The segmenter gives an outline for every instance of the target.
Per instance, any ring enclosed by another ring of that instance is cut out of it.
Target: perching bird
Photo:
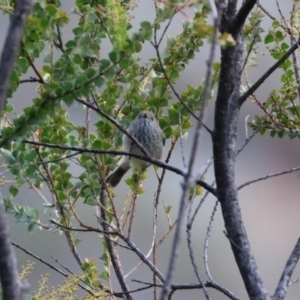
[[[142,111],[137,117],[134,121],[132,121],[128,129],[128,133],[135,137],[144,148],[153,158],[160,159],[162,155],[163,149],[165,142],[165,138],[163,133],[155,116],[152,112],[148,111]],[[107,177],[106,181],[114,188],[120,181],[126,172],[132,167],[142,170],[142,171],[149,167],[151,163],[143,160],[138,159],[133,157],[123,156],[118,167]],[[135,154],[140,155],[145,155],[136,143],[135,143],[124,133],[122,141],[124,151]]]

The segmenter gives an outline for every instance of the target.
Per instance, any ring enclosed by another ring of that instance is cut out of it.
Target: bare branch
[[[110,239],[106,238],[106,236],[104,236],[107,246],[111,261],[116,275],[123,292],[125,292],[124,297],[128,300],[133,300],[133,299],[129,293],[128,294],[129,289],[126,283],[121,267],[120,262],[117,256],[116,250],[113,245]],[[107,213],[102,207],[102,205],[105,209],[107,207],[106,202],[106,198],[105,194],[106,186],[104,179],[100,179],[101,190],[100,195],[100,201],[101,205],[100,208],[101,216],[101,220],[100,222],[102,226],[104,231],[109,231],[109,227],[107,225]]]
[[[172,284],[171,287],[171,291],[184,290],[202,289],[203,288],[201,284],[195,284],[191,283],[189,284]],[[204,284],[206,287],[215,289],[219,291],[225,295],[230,299],[235,300],[240,300],[242,299],[235,296],[235,295],[227,290],[220,289],[220,287],[215,285],[214,283],[207,281],[208,282],[204,282]],[[156,284],[145,282],[138,280],[134,279],[133,282],[138,282],[136,283],[144,284],[150,287],[156,286],[158,287],[162,287],[162,284]]]
[[[253,8],[257,1],[258,0],[246,0],[241,7],[235,16],[233,21],[231,25],[231,29],[230,31],[233,35],[234,36],[241,31],[242,27],[243,26],[245,22],[247,17]]]
[[[157,222],[156,224],[157,216],[157,204],[158,203],[154,202],[154,206],[153,211],[154,209],[153,218],[153,234],[151,246],[148,252],[145,256],[146,258],[150,258],[149,257],[154,250],[155,252],[156,247],[155,240],[157,229]],[[128,272],[126,273],[128,274],[124,275],[124,278],[126,278],[134,272],[138,267],[142,265],[143,261],[140,261],[137,265]],[[154,273],[154,280],[156,280],[156,277]]]
[[[228,0],[227,3],[226,12],[225,10],[226,18],[229,20],[233,20],[231,19],[235,16],[237,7],[237,2],[239,1],[235,0]],[[226,1],[222,1],[223,3]]]
[[[36,67],[30,55],[28,53],[27,56],[26,55],[28,61],[32,68],[34,72],[37,76],[38,78],[37,82],[42,83],[40,84],[45,84],[45,82],[42,76]],[[25,46],[26,45],[22,42],[21,41],[22,48],[26,49]],[[33,77],[30,78],[33,79]]]
[[[197,123],[195,129],[195,133],[187,172],[184,177],[184,181],[182,185],[182,193],[180,201],[178,216],[177,221],[177,225],[174,236],[168,269],[165,282],[162,291],[160,295],[160,300],[164,300],[170,291],[170,289],[174,272],[177,258],[178,254],[178,247],[180,243],[182,227],[183,227],[183,219],[185,212],[186,201],[189,188],[191,184],[191,178],[195,160],[195,158],[201,134],[202,127],[204,123],[206,113],[206,109],[207,103],[211,89],[211,80],[212,66],[215,54],[216,47],[217,43],[217,37],[220,20],[219,14],[213,15],[214,21],[214,32],[212,38],[212,43],[207,63],[207,69],[203,94],[202,105]],[[198,278],[199,282],[203,285],[203,289],[206,299],[210,299],[208,293],[199,276]],[[214,7],[213,12],[217,11],[216,10],[214,0],[209,3]],[[219,11],[220,17],[222,13]]]
[[[240,107],[243,101],[239,101],[240,97],[240,90],[243,61],[243,53],[244,49],[241,30],[236,36],[236,45],[225,49],[221,49],[221,64],[220,77],[215,109],[213,144],[214,164],[218,199],[221,205],[225,225],[234,256],[242,277],[250,299],[263,300],[271,299],[264,286],[259,271],[252,253],[250,245],[244,225],[238,198],[238,194],[235,182],[235,154],[237,123]],[[230,20],[223,18],[221,27],[227,29],[230,24]],[[236,1],[228,1],[230,3]]]
[[[119,233],[118,234],[125,243],[136,253],[139,257],[152,271],[158,278],[161,282],[164,282],[164,277],[157,268],[140,250],[133,242],[123,235]]]
[[[30,77],[29,79],[20,80],[20,84],[23,83],[32,82],[36,82],[40,83],[40,79],[34,77]]]
[[[282,274],[275,292],[275,294],[273,297],[274,300],[282,300],[284,299],[287,292],[287,289],[289,285],[290,279],[299,259],[300,255],[300,238],[299,238],[287,262],[284,269]]]
[[[54,44],[58,49],[60,49],[62,53],[65,53],[65,51],[62,39],[62,34],[59,26],[57,24],[56,26],[58,37],[58,41],[55,41]]]
[[[300,167],[295,167],[297,168],[292,168],[289,170],[284,171],[267,175],[253,180],[247,182],[241,185],[237,188],[239,190],[243,188],[244,187],[257,182],[268,179],[279,176],[286,174],[293,173],[291,172],[299,171],[300,169]]]
[[[2,116],[4,107],[6,103],[6,96],[9,82],[10,78],[15,62],[17,58],[18,52],[20,45],[25,24],[30,13],[32,8],[33,2],[32,0],[25,0],[23,1],[18,1],[16,5],[15,11],[9,28],[7,34],[4,44],[1,56],[0,65],[0,116]]]
[[[262,84],[284,61],[297,49],[298,49],[300,40],[298,40],[296,44],[293,44],[287,52],[271,67],[253,84],[251,88],[237,99],[238,102],[240,106],[246,101],[248,97],[252,95]]]
[[[289,286],[293,285],[294,284],[299,282],[300,281],[300,277],[297,278],[289,282]]]
[[[12,241],[12,245],[26,253],[28,255],[32,257],[37,260],[43,264],[47,266],[51,269],[57,272],[61,275],[65,277],[68,277],[68,274],[57,268],[51,264],[47,262],[43,259],[39,257],[33,253],[27,250],[18,244]],[[86,288],[83,284],[78,284],[82,289],[93,295],[94,295],[91,291],[91,290]],[[88,284],[81,279],[80,279],[85,285]],[[75,274],[71,272],[73,275]],[[109,292],[111,291],[106,291]]]
[[[43,146],[51,148],[55,148],[65,150],[70,150],[75,151],[79,153],[86,153],[103,154],[122,155],[126,155],[126,156],[138,158],[149,162],[155,165],[175,173],[182,176],[184,176],[187,174],[185,172],[175,167],[169,165],[161,161],[148,156],[139,155],[122,151],[110,150],[102,150],[90,149],[78,147],[73,147],[55,144],[46,143],[26,140],[21,141],[24,143],[35,145]],[[199,178],[196,182],[196,183],[204,188],[214,195],[216,195],[216,193],[215,189],[211,187],[211,186]]]
[[[207,229],[205,241],[204,246],[204,253],[203,257],[204,261],[205,270],[208,277],[211,282],[215,282],[214,281],[210,272],[208,264],[208,246],[210,234],[212,228],[212,224],[214,220],[214,217],[217,211],[218,203],[220,202],[216,201],[210,220],[209,225]]]
[[[82,258],[81,258],[77,248],[73,239],[69,231],[68,231],[65,233],[68,244],[73,255],[79,266],[82,268],[83,262]],[[61,216],[65,219],[64,215]]]

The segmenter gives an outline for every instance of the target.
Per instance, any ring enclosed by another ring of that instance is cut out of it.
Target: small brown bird
[[[165,142],[165,138],[163,133],[155,116],[152,112],[148,111],[142,111],[134,121],[133,120],[128,129],[128,132],[138,140],[144,148],[153,158],[160,159],[162,155],[163,149]],[[152,164],[150,163],[133,157],[123,156],[121,160],[119,165],[115,171],[107,177],[106,181],[114,188],[120,181],[126,172],[132,167],[142,170],[144,170]],[[145,155],[141,150],[128,136],[124,134],[122,141],[124,151],[135,154],[140,155]]]

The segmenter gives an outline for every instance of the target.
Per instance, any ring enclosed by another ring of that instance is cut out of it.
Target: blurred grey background
[[[253,251],[265,285],[269,292],[273,294],[284,266],[300,234],[300,203],[298,195],[300,184],[299,172],[290,174],[254,184],[241,190],[239,196],[244,220]],[[300,166],[300,145],[299,140],[280,139],[257,135],[236,160],[236,181],[237,185],[264,175]],[[223,232],[224,226],[219,208],[214,221],[209,243],[208,256],[211,273],[217,282],[226,287],[239,297],[248,299],[227,239]],[[9,216],[12,240],[47,261],[60,268],[51,257],[55,257],[66,266],[76,273],[81,272],[68,247],[65,236],[45,231],[38,231],[30,236],[25,225],[15,223],[13,216]],[[153,203],[156,181],[153,168],[150,168],[144,187],[146,192],[139,197],[137,204],[136,217],[133,229],[133,240],[143,252],[147,253],[151,245]],[[205,234],[215,201],[214,197],[209,197],[201,208],[193,228],[193,243],[194,251],[202,277],[205,278],[202,255]],[[176,87],[178,92],[182,91],[188,84],[199,85],[205,72],[208,48],[203,48],[186,69]],[[178,203],[180,198],[182,178],[168,171],[161,197],[165,203],[172,206],[171,216],[174,221],[178,211]],[[197,280],[192,269],[186,243],[186,236],[184,231],[174,282],[179,283],[196,283]],[[96,260],[100,271],[103,270],[102,262],[99,258],[102,254],[101,240],[95,233],[79,234],[83,240],[78,247],[81,257]],[[131,14],[135,17],[132,21],[134,31],[142,20],[153,21],[155,17],[153,1],[140,0],[137,7]],[[19,113],[28,105],[35,96],[36,84],[22,84],[12,100]],[[243,106],[239,120],[238,140],[237,149],[245,142],[245,118],[249,114],[249,121],[257,114],[263,114],[256,105],[249,101]],[[63,277],[38,262],[29,280],[33,289],[37,288],[37,283],[40,274],[50,273],[50,285],[60,284]],[[258,67],[249,70],[249,76],[252,83],[271,66],[274,61],[262,46],[262,53],[258,55]],[[209,135],[203,132],[198,152],[196,171],[200,170],[212,153],[212,147]],[[40,198],[31,190],[24,186],[16,200],[20,204],[38,207],[42,214],[42,204]],[[168,265],[172,236],[168,237],[165,244],[159,248],[157,255],[159,268],[164,274]],[[74,0],[62,1],[63,7],[71,16],[70,23],[63,31],[64,43],[73,36],[72,29],[77,23],[78,17],[71,13]],[[257,92],[258,99],[264,102],[269,92],[279,86],[279,72],[271,76]],[[125,250],[120,250],[124,273],[132,269],[138,262],[138,258]],[[97,226],[93,207],[81,204],[79,214],[86,223]],[[204,299],[203,292],[200,290],[176,292],[172,299]],[[169,227],[161,204],[159,208],[158,240]],[[144,265],[128,278],[151,281],[152,277],[148,269]],[[181,31],[181,23],[185,17],[178,13],[167,33],[174,36]],[[77,106],[70,109],[70,119],[79,124],[84,123],[82,108]],[[180,168],[183,166],[179,143],[173,154],[170,164]],[[299,299],[300,283],[290,286],[286,299],[293,300]],[[8,24],[7,16],[0,15],[1,33],[0,46],[2,47]],[[143,60],[156,56],[150,43],[145,43],[141,56]],[[275,17],[279,18],[275,0],[267,0],[262,3]],[[117,199],[120,203],[119,210],[127,192],[126,186],[122,184],[116,188]],[[193,136],[192,130],[187,140],[183,141],[185,156],[188,160]],[[282,11],[287,18],[293,2],[292,0],[280,1]],[[34,260],[20,250],[16,250],[19,266],[24,265],[28,259]],[[206,123],[213,129],[213,117],[214,101],[211,101]],[[139,294],[136,299],[153,299],[153,294],[149,290]],[[218,292],[209,290],[212,299],[228,299]],[[207,183],[213,180],[212,168],[206,177]],[[300,277],[300,266],[295,269],[293,278]],[[129,281],[129,285],[132,290],[140,286]],[[270,20],[266,17],[263,24],[267,30]],[[42,222],[48,220],[51,216],[47,214],[42,216]],[[2,195],[7,194],[8,185],[2,188]],[[36,64],[39,68],[43,65],[40,59]],[[168,148],[168,143],[163,154],[165,159]],[[200,196],[195,201],[194,207],[200,202]],[[103,47],[104,55],[110,50]],[[33,75],[30,71],[26,77]],[[114,287],[119,290],[117,282]],[[192,11],[187,12],[192,15]]]

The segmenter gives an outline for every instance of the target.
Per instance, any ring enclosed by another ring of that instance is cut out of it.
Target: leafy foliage
[[[77,210],[79,201],[99,209],[99,195],[102,191],[99,178],[104,178],[117,164],[116,155],[91,153],[90,149],[106,151],[121,149],[122,133],[112,120],[126,128],[141,110],[150,110],[154,112],[169,143],[169,148],[165,150],[168,162],[177,142],[188,135],[193,125],[192,118],[201,108],[203,100],[204,82],[199,82],[198,86],[186,85],[178,95],[171,89],[178,81],[188,65],[194,63],[197,54],[213,34],[213,26],[208,23],[209,7],[204,3],[195,5],[195,14],[183,22],[181,32],[175,36],[165,36],[173,17],[181,11],[176,4],[182,1],[171,1],[165,5],[157,6],[154,20],[141,22],[137,30],[131,26],[131,11],[136,4],[131,1],[105,0],[77,0],[73,9],[78,22],[72,30],[73,37],[65,41],[62,33],[69,25],[71,17],[62,9],[60,0],[36,1],[26,28],[18,58],[11,78],[5,115],[6,122],[1,131],[0,148],[6,166],[14,177],[14,183],[2,178],[1,183],[10,185],[5,201],[7,212],[14,214],[16,221],[27,224],[29,233],[33,233],[38,229],[66,233],[72,252],[80,241],[75,233],[68,230],[75,223],[88,228],[81,220]],[[299,89],[291,59],[287,59],[280,67],[282,72],[280,88],[271,92],[264,104],[252,97],[266,115],[257,117],[249,126],[263,134],[268,130],[272,136],[299,137],[300,107],[295,101]],[[255,66],[259,45],[264,41],[273,60],[278,60],[288,51],[287,30],[280,22],[274,21],[268,33],[263,37],[262,20],[264,15],[259,8],[252,12],[244,29],[244,36],[248,53],[246,68]],[[131,227],[130,219],[137,197],[144,192],[142,182],[147,178],[147,174],[134,171],[131,177],[125,180],[129,189],[122,213],[117,221],[114,206],[114,190],[108,189],[106,212],[108,216],[107,226]],[[99,271],[94,261],[86,260],[80,265],[84,273],[82,277],[85,283],[95,288],[102,287],[100,279],[110,281],[112,264],[107,240],[101,235],[103,250],[102,256],[103,270]],[[47,277],[43,277],[40,289],[31,299],[56,299],[67,294],[70,299],[75,299],[79,278],[70,276],[61,288],[49,292]],[[37,96],[29,107],[24,107],[22,114],[16,117],[13,98],[20,85],[34,82]],[[38,194],[43,203],[38,207],[28,207],[15,202],[15,198],[28,186]],[[170,213],[172,207],[163,203],[168,222],[168,229],[158,243],[158,247],[177,224],[171,220]],[[220,63],[214,61],[211,79],[211,99],[219,79]],[[232,36],[225,32],[217,38],[219,45],[224,48],[236,45]],[[155,202],[159,202],[165,172],[155,169],[158,180]],[[10,17],[13,10],[13,1],[0,0],[0,9]],[[189,190],[188,200],[191,201],[203,193],[203,189],[195,184]],[[146,61],[142,60],[142,53],[150,42],[156,53]],[[48,213],[56,217],[45,224],[41,222],[40,207],[44,208],[45,217]],[[71,110],[78,112],[79,118],[75,121],[69,114]],[[122,239],[118,236],[111,235],[110,240],[116,244]],[[28,79],[26,74],[32,69],[35,75]],[[38,59],[42,59],[42,65],[38,67]],[[243,89],[247,90],[251,85],[247,83]],[[47,147],[46,142],[55,147]],[[102,294],[97,299],[107,296]]]
[[[49,274],[41,275],[38,284],[38,288],[32,292],[32,295],[28,295],[26,299],[31,300],[57,300],[61,299],[78,300],[85,300],[89,299],[100,300],[108,299],[108,294],[104,287],[99,282],[95,288],[97,288],[97,291],[94,290],[93,293],[89,293],[89,290],[85,291],[86,295],[87,296],[78,298],[77,294],[80,286],[84,282],[91,282],[91,276],[95,276],[95,274],[91,275],[91,271],[88,269],[87,265],[93,266],[94,264],[91,262],[86,261],[85,263],[84,272],[80,275],[76,276],[75,274],[69,275],[63,283],[57,286],[53,287],[49,287]],[[35,263],[28,260],[26,265],[22,267],[22,271],[20,275],[21,280],[29,279],[34,268]]]
[[[281,86],[276,90],[271,91],[267,100],[261,103],[256,98],[255,101],[262,109],[265,115],[263,116],[255,116],[255,119],[249,124],[253,129],[258,131],[263,135],[267,130],[272,137],[277,136],[281,138],[286,135],[290,138],[300,137],[300,107],[296,100],[298,96],[299,85],[296,80],[293,62],[291,58],[284,61],[280,66],[281,76],[280,78]],[[287,30],[286,26],[278,21],[273,21],[272,25],[268,33],[264,38],[264,42],[267,46],[269,52],[273,59],[278,60],[287,52],[290,47],[287,40],[288,34],[292,34]],[[295,41],[296,37],[291,36],[290,38]]]
[[[29,107],[25,107],[21,115],[14,117],[14,108],[13,101],[9,101],[6,107],[6,123],[2,130],[0,143],[2,155],[6,162],[6,166],[15,177],[15,183],[10,183],[10,194],[5,197],[6,210],[15,216],[16,221],[27,224],[29,233],[34,233],[37,228],[63,232],[64,230],[51,223],[45,224],[41,223],[40,210],[36,207],[29,207],[16,203],[14,199],[28,185],[39,195],[43,202],[44,212],[56,216],[55,221],[62,225],[71,227],[74,220],[80,221],[76,211],[77,201],[98,207],[100,189],[98,177],[106,177],[109,171],[115,167],[117,160],[115,156],[106,154],[100,156],[87,151],[79,154],[76,151],[30,144],[30,141],[87,149],[98,149],[103,150],[120,149],[122,134],[106,116],[110,116],[126,128],[139,112],[146,109],[155,112],[167,139],[171,139],[170,156],[179,137],[187,135],[192,126],[191,115],[200,109],[203,90],[203,83],[195,87],[189,85],[181,92],[180,99],[174,99],[168,83],[175,84],[187,66],[195,57],[212,31],[212,26],[205,22],[209,11],[206,6],[199,6],[192,21],[184,21],[180,35],[168,38],[160,57],[153,57],[144,63],[141,59],[140,53],[148,41],[157,43],[155,47],[160,47],[158,36],[164,39],[165,31],[159,30],[178,13],[175,7],[167,5],[157,9],[157,17],[151,22],[147,21],[141,22],[137,31],[132,30],[130,13],[133,8],[131,1],[91,1],[77,0],[73,12],[78,18],[78,24],[73,29],[73,37],[67,41],[63,40],[62,32],[69,23],[70,17],[61,7],[61,1],[40,1],[35,4],[24,34],[22,45],[10,83],[8,96],[11,100],[21,84],[36,83],[37,96]],[[144,191],[141,182],[147,178],[146,174],[135,173],[126,181],[135,198]],[[100,275],[102,279],[109,280],[111,262],[107,248],[107,243],[103,240],[103,256],[104,269]],[[89,275],[86,279],[88,283],[94,286],[97,281],[97,269],[89,261],[80,265]],[[83,119],[73,122],[68,112],[70,106],[78,110]],[[13,8],[11,3],[3,0],[0,7],[4,13],[10,14]],[[74,247],[80,242],[75,233],[66,232],[68,239]],[[113,206],[108,203],[109,223],[114,226]],[[217,83],[219,70],[217,67],[213,76],[213,86]],[[26,75],[29,69],[33,69],[35,76],[27,79]],[[107,55],[103,50],[109,43],[111,49]],[[64,286],[72,286],[75,279],[70,279]],[[44,60],[42,65],[37,68],[37,58]],[[80,166],[76,174],[72,169],[74,165]],[[51,200],[45,196],[46,191],[51,193]],[[202,192],[191,193],[191,199]],[[129,221],[125,217],[123,226]],[[93,122],[95,113],[98,121]],[[8,183],[4,177],[3,184]],[[45,285],[48,278],[44,278]],[[114,193],[110,190],[112,198]]]

